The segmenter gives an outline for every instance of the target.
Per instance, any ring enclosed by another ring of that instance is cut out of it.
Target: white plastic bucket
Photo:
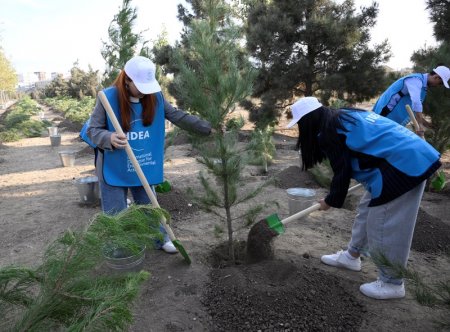
[[[66,167],[70,167],[74,166],[75,162],[75,156],[76,152],[74,151],[60,151],[59,154],[61,160],[62,166]]]
[[[292,215],[307,208],[316,203],[316,191],[312,189],[304,188],[290,188],[286,190],[288,197],[289,215]]]
[[[49,136],[57,136],[59,134],[58,129],[59,128],[54,126],[52,127],[47,127],[49,134]]]

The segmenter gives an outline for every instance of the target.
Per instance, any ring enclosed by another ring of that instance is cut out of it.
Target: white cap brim
[[[150,94],[158,92],[162,91],[161,90],[161,88],[158,82],[155,80],[154,82],[148,83],[141,83],[133,82],[136,87],[140,93],[141,92],[143,94]]]
[[[302,98],[298,100],[292,105],[291,109],[293,117],[292,121],[286,126],[286,128],[290,128],[296,124],[303,116],[321,107],[322,107],[322,105],[318,100],[317,98],[311,96],[307,96]]]
[[[293,119],[292,121],[288,123],[288,124],[285,128],[287,129],[292,127],[293,126],[297,123],[299,119]]]

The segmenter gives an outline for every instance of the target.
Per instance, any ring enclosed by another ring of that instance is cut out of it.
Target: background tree
[[[62,74],[58,74],[44,89],[44,96],[49,98],[67,96],[68,94],[68,83],[66,79],[65,80]]]
[[[427,7],[430,12],[430,19],[434,24],[434,35],[439,44],[435,47],[423,48],[418,50],[412,55],[411,59],[414,63],[414,69],[418,72],[429,72],[438,65],[442,65],[450,66],[450,29],[449,25],[450,17],[450,2],[445,0],[427,0]],[[428,90],[427,97],[424,104],[424,113],[432,117],[433,130],[427,131],[426,134],[427,141],[431,143],[434,147],[442,153],[450,148],[450,90],[442,87]]]
[[[107,42],[103,42],[103,46],[101,53],[106,62],[106,68],[104,74],[104,78],[102,82],[103,87],[109,86],[115,79],[120,71],[128,60],[136,54],[139,46],[141,47],[138,53],[144,52],[145,54],[147,41],[142,42],[142,33],[134,33],[133,29],[137,15],[137,9],[131,6],[131,0],[123,0],[122,5],[119,9],[119,11],[112,20],[108,29],[109,41]]]
[[[68,81],[68,93],[72,98],[76,98],[81,99],[86,96],[96,97],[99,88],[99,84],[98,71],[94,71],[90,65],[88,72],[86,72],[80,68],[78,62],[75,62],[73,66],[70,71],[71,75],[70,79]]]
[[[158,65],[156,68],[156,78],[160,85],[165,98],[170,102],[174,102],[174,98],[170,95],[169,87],[172,82],[173,81],[171,77],[170,72],[167,68],[169,65],[169,61],[165,58],[171,47],[168,41],[168,33],[166,28],[164,27],[153,43],[153,46],[151,52],[149,51],[148,57],[152,59]]]
[[[190,24],[193,20],[205,19],[208,15],[205,11],[204,0],[186,0],[189,6],[178,5],[178,19],[185,25],[181,35],[180,40],[176,42],[174,46],[167,44],[156,44],[152,51],[153,51],[155,63],[156,63],[162,68],[164,75],[177,75],[179,71],[179,67],[178,62],[175,58],[175,54],[180,55],[186,64],[195,70],[198,62],[193,56],[191,52],[190,40],[189,35],[191,31]],[[169,82],[168,91],[177,101],[177,105],[181,108],[186,108],[184,103],[183,94],[178,90],[177,86],[173,82]],[[235,18],[233,15],[234,13],[230,4],[233,1],[226,1],[228,9],[228,16]],[[244,48],[239,48],[239,54],[236,55],[240,58],[244,58],[245,56]],[[219,25],[224,24],[225,20],[218,22]],[[238,29],[237,24],[232,29]],[[242,32],[237,32],[238,34],[242,34]]]
[[[78,62],[75,62],[70,71],[71,75],[69,79],[64,79],[63,75],[59,75],[53,79],[51,83],[44,89],[44,93],[45,97],[65,97],[63,96],[74,98],[80,100],[87,96],[95,98],[100,87],[99,76],[98,70],[94,71],[90,65],[87,72],[80,68]]]
[[[382,91],[384,74],[381,64],[390,57],[387,41],[375,46],[372,50],[368,45],[370,38],[369,29],[375,25],[378,11],[377,3],[373,3],[370,7],[362,7],[361,12],[356,14],[353,0],[347,0],[339,4],[329,0],[285,0],[259,1],[249,0],[246,14],[247,18],[246,32],[248,48],[259,70],[259,74],[255,87],[255,96],[261,98],[262,103],[260,107],[249,105],[251,109],[251,119],[262,127],[277,120],[280,110],[286,106],[285,102],[297,96],[321,95],[324,104],[333,97],[347,100],[351,103],[373,97]]]
[[[435,23],[434,28],[434,35],[436,39],[445,43],[450,43],[450,5],[449,1],[443,0],[427,0],[427,8],[430,12],[430,20]]]
[[[0,46],[0,104],[4,105],[9,98],[9,95],[15,91],[18,82],[16,73],[12,65],[5,55],[2,48]]]

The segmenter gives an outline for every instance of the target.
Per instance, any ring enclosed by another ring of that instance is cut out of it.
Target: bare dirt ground
[[[434,331],[434,322],[449,313],[438,307],[423,307],[414,300],[411,287],[407,285],[407,297],[401,300],[385,301],[370,300],[359,293],[359,284],[376,279],[377,270],[370,259],[363,260],[363,272],[352,272],[333,268],[320,263],[320,256],[344,248],[349,240],[355,209],[332,209],[326,212],[314,212],[304,219],[288,224],[286,233],[274,239],[275,259],[254,264],[243,264],[218,268],[213,266],[212,253],[218,253],[226,237],[218,235],[213,229],[219,222],[216,216],[201,211],[195,207],[186,193],[187,189],[201,190],[197,176],[202,167],[196,160],[190,144],[178,144],[167,148],[165,174],[174,188],[170,193],[158,195],[159,203],[170,212],[174,231],[192,258],[192,265],[187,265],[180,255],[168,255],[161,251],[148,251],[142,268],[151,272],[151,278],[145,283],[134,308],[134,322],[129,331],[420,331]],[[100,207],[83,205],[72,180],[94,174],[93,154],[78,138],[78,133],[67,130],[62,134],[62,145],[51,148],[49,136],[0,144],[0,266],[14,264],[34,266],[39,262],[47,245],[69,228],[78,229],[86,225],[95,214],[100,212]],[[423,199],[408,267],[417,271],[428,283],[448,279],[450,274],[450,209],[448,189],[443,193],[426,192]],[[300,173],[298,153],[293,150],[295,131],[278,130],[274,137],[277,148],[277,156],[268,174],[279,179],[278,184],[269,186],[255,201],[277,201],[280,207],[265,212],[261,218],[276,212],[282,219],[288,216],[287,187],[304,187],[317,189],[319,198],[326,194],[326,189],[319,188],[308,174]],[[248,166],[243,175],[243,186],[254,186],[268,179],[258,168]],[[63,150],[78,151],[75,166],[63,168],[58,153]],[[249,228],[243,228],[236,233],[237,240],[245,242]],[[443,157],[449,179],[450,158],[448,154]],[[357,193],[350,199],[355,202],[361,193]]]

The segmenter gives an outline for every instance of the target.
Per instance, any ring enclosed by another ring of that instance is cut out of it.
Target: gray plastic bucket
[[[292,215],[307,208],[316,203],[316,191],[312,189],[304,188],[290,188],[286,190],[288,197],[289,215]]]
[[[99,191],[98,176],[87,176],[89,177],[80,178],[75,180],[74,183],[79,193],[80,198],[82,203],[92,205],[99,203],[100,198]]]
[[[112,269],[118,271],[139,271],[143,262],[145,258],[145,252],[146,246],[142,245],[139,253],[133,254],[128,251],[121,248],[116,248],[107,245],[103,249],[103,253],[105,260],[107,266]]]
[[[52,147],[56,147],[60,145],[61,143],[61,137],[60,135],[56,135],[54,136],[50,136],[50,140],[51,144]]]

